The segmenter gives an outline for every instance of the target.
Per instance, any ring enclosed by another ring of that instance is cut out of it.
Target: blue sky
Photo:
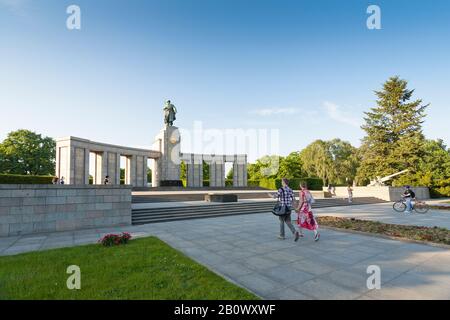
[[[416,89],[415,96],[431,104],[424,127],[427,138],[442,138],[450,145],[448,92],[450,81],[450,2],[445,0],[421,1],[368,1],[350,0],[342,1],[194,0],[122,1],[0,0],[0,110],[2,115],[0,140],[10,131],[24,127],[52,137],[73,135],[98,141],[131,146],[150,146],[162,125],[162,107],[166,99],[171,99],[179,111],[176,126],[190,130],[196,121],[202,121],[204,129],[278,129],[280,136],[279,153],[283,155],[302,148],[315,139],[329,139],[338,137],[357,145],[364,134],[359,127],[364,112],[374,105],[374,93],[389,76],[397,75],[409,81],[410,87]],[[67,30],[66,25],[66,7],[74,3],[81,7],[81,30]],[[382,30],[366,29],[367,7],[371,4],[380,5]]]

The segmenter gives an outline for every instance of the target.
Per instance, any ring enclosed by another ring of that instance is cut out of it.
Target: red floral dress
[[[311,207],[307,200],[306,192],[310,192],[308,191],[300,191],[300,202],[303,203],[303,204],[298,212],[297,210],[298,216],[297,223],[300,228],[304,228],[310,230],[316,230],[318,229],[318,225],[311,210]]]

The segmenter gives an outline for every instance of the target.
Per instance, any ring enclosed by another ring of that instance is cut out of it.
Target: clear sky
[[[409,81],[410,87],[416,89],[415,96],[431,104],[424,128],[427,138],[442,138],[450,145],[449,115],[450,63],[450,0],[423,1],[397,0],[393,1],[321,0],[299,1],[269,0],[85,0],[0,0],[0,108],[1,114],[0,141],[11,131],[24,127],[54,138],[71,135],[98,141],[131,146],[151,146],[154,137],[162,126],[162,107],[166,99],[171,99],[178,109],[176,125],[187,130],[192,129],[196,121],[201,121],[204,129],[244,129],[279,130],[279,153],[283,155],[302,148],[315,139],[329,139],[338,137],[358,146],[363,133],[359,127],[364,112],[374,105],[374,93],[389,76],[397,75]],[[67,30],[66,25],[66,7],[76,3],[81,9],[81,30]],[[381,30],[369,30],[366,26],[367,8],[371,3],[381,7]]]

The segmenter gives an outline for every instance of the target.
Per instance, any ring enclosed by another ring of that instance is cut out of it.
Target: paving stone
[[[217,270],[221,273],[226,275],[232,278],[236,278],[240,276],[246,275],[255,272],[252,270],[247,268],[244,264],[235,262],[233,262],[229,263],[221,264],[217,266]]]
[[[236,282],[240,284],[261,296],[264,297],[270,293],[278,290],[282,288],[283,286],[275,281],[262,275],[255,273],[242,276],[236,278]]]
[[[431,275],[422,274],[421,277],[413,273],[405,273],[396,278],[388,283],[390,287],[392,286],[413,291],[418,291],[422,295],[426,296],[428,300],[429,299],[450,299],[450,284],[448,280],[448,273],[446,277],[437,277],[435,278]]]
[[[281,263],[259,256],[253,256],[251,257],[245,258],[241,260],[248,268],[255,270],[260,270],[274,267],[282,265],[281,264]]]
[[[315,275],[307,272],[292,268],[290,264],[286,265],[278,266],[258,271],[259,273],[278,282],[287,287],[313,279]]]
[[[270,293],[265,296],[266,299],[275,300],[310,300],[314,299],[306,295],[305,294],[291,288],[283,288],[283,289],[275,291]]]
[[[344,287],[336,284],[330,281],[320,278],[316,278],[300,284],[292,286],[293,289],[312,297],[317,299],[328,300],[344,300],[355,299],[361,295],[358,293]]]
[[[402,288],[397,286],[387,285],[382,285],[380,289],[373,289],[364,295],[370,298],[378,300],[435,300],[432,298],[428,297],[423,293],[417,290],[411,290]]]
[[[336,269],[336,268],[328,264],[325,264],[321,262],[315,262],[307,259],[304,259],[293,262],[293,263],[289,265],[294,269],[307,272],[315,275],[319,275],[330,272]]]

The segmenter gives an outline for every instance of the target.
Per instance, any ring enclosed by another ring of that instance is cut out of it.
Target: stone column
[[[93,184],[103,184],[104,178],[105,180],[106,175],[109,175],[108,168],[108,157],[109,153],[107,152],[96,152],[95,155],[95,173],[93,179]]]
[[[235,155],[234,158],[235,158],[233,164],[233,186],[236,187],[242,187],[247,186],[247,180],[246,155]]]
[[[212,155],[211,158],[209,167],[210,169],[209,175],[210,175],[209,179],[210,187],[225,187],[225,161],[224,156],[216,156]]]
[[[68,179],[70,175],[70,147],[68,146],[63,146],[59,147],[59,146],[55,149],[57,149],[56,164],[56,170],[55,175],[60,178],[63,177],[66,179],[65,183],[68,183]]]
[[[129,184],[133,186],[137,186],[136,178],[137,176],[137,157],[134,155],[130,156],[127,156],[126,165],[125,180],[125,184]]]
[[[112,160],[113,165],[110,167],[112,171],[110,175],[112,177],[114,177],[114,179],[112,183],[120,185],[121,181],[120,180],[120,163],[121,155],[120,153],[116,153],[113,162]],[[110,153],[111,157],[113,154]]]
[[[144,183],[144,165],[143,156],[135,156],[136,160],[136,182],[135,186],[142,187]]]
[[[144,165],[143,166],[143,187],[147,187],[148,181],[147,173],[148,169],[148,158],[147,156],[143,156],[143,161]]]
[[[85,148],[75,147],[71,147],[71,153],[73,149],[73,155],[70,156],[71,160],[71,165],[73,160],[73,166],[71,166],[70,175],[68,181],[65,183],[71,184],[75,184],[80,185],[89,184],[89,149]]]
[[[160,185],[160,171],[161,173],[160,159],[154,159],[154,160],[151,167],[152,173],[152,187],[159,187]]]
[[[202,187],[203,185],[203,159],[202,155],[196,154],[190,154],[190,158],[189,160],[185,160],[186,165],[187,183],[186,182],[187,187]]]

